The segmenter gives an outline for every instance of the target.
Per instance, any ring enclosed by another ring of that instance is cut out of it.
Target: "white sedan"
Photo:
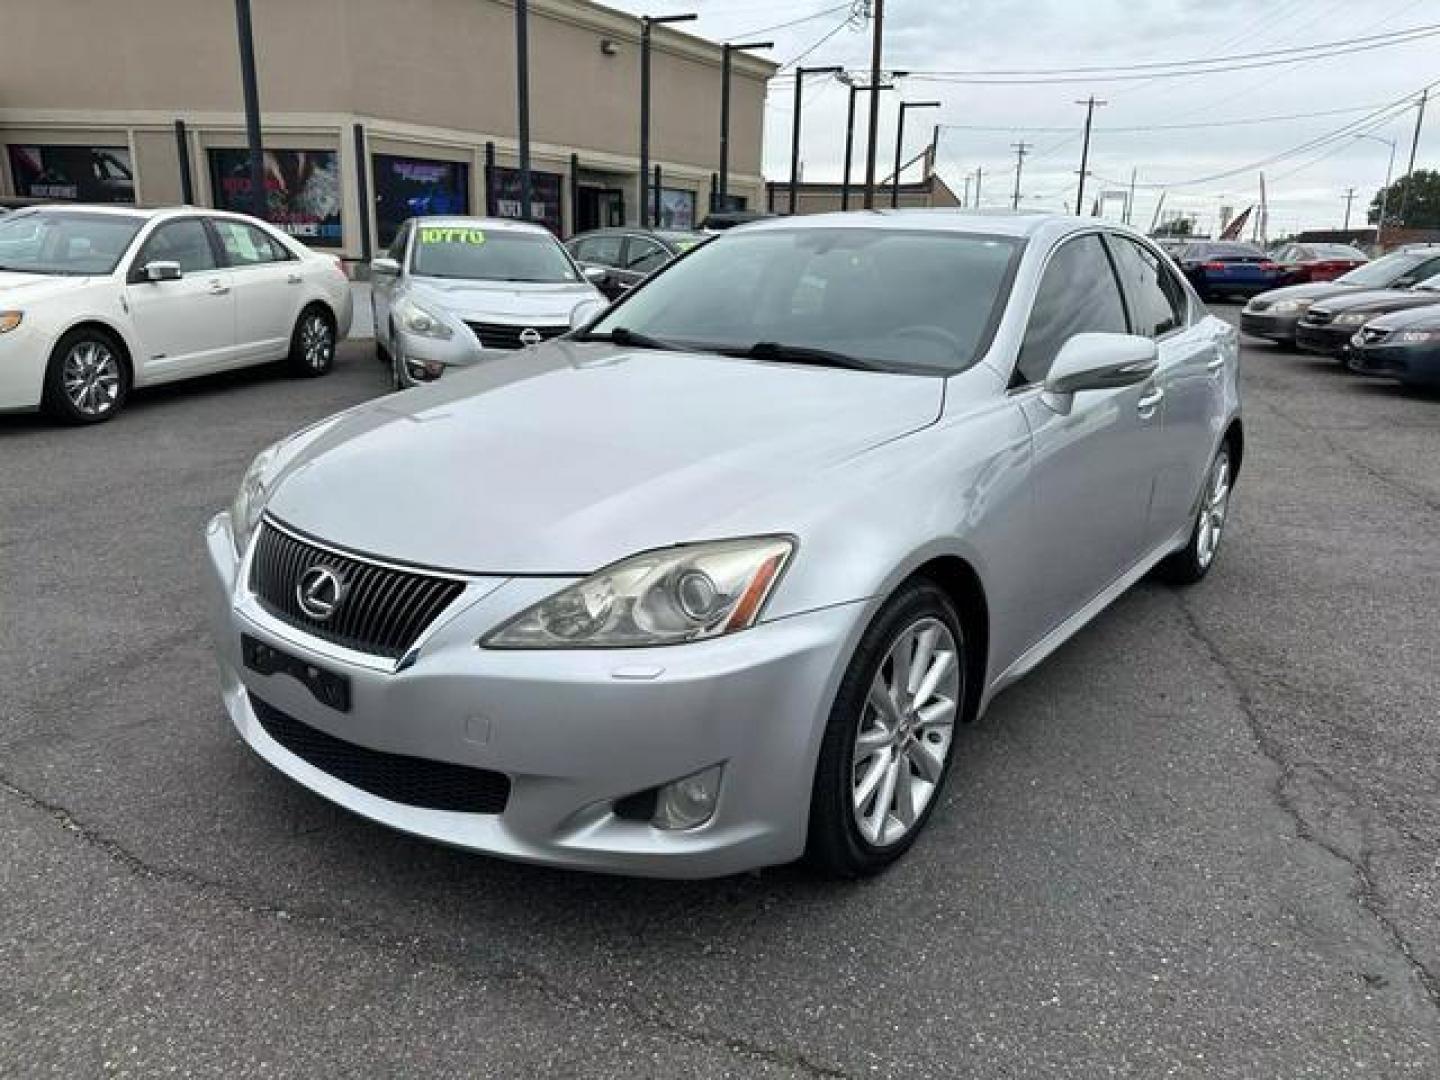
[[[298,376],[319,376],[332,369],[337,341],[348,333],[354,308],[348,282],[336,257],[316,254],[265,223],[242,215],[185,208],[157,210],[52,206],[17,211],[0,219],[0,412],[42,410],[71,423],[94,423],[109,419],[123,408],[129,389],[283,359]]]

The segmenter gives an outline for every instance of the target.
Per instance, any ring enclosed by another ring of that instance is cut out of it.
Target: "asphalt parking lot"
[[[200,604],[201,524],[230,499],[247,461],[263,445],[311,420],[384,391],[386,375],[363,343],[349,342],[332,377],[308,382],[252,372],[136,395],[124,416],[99,428],[66,431],[31,418],[0,418],[0,1074],[11,1076],[518,1076],[1437,1077],[1440,1065],[1440,400],[1349,377],[1331,363],[1254,345],[1243,354],[1248,449],[1217,570],[1188,594],[1147,583],[1133,591],[963,734],[945,803],[911,856],[877,881],[837,886],[788,868],[716,882],[675,884],[556,873],[465,855],[400,837],[329,806],[260,763],[232,734],[219,705]]]

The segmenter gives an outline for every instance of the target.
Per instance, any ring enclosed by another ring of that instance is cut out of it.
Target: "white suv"
[[[188,208],[153,210],[83,206],[47,206],[17,211],[0,219],[0,412],[41,409],[75,424],[109,420],[123,407],[129,389],[286,358],[297,375],[318,376],[331,370],[337,341],[349,332],[353,306],[349,285],[337,259],[314,253],[263,222],[241,215]]]

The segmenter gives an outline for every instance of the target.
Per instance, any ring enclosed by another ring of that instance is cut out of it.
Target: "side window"
[[[413,227],[411,221],[406,221],[398,231],[387,253],[388,257],[403,264],[406,246]]]
[[[160,225],[147,240],[134,265],[139,268],[153,261],[173,261],[178,263],[183,273],[199,272],[216,269],[217,265],[205,225],[200,218],[187,218]]]
[[[1084,332],[1129,333],[1118,286],[1110,262],[1098,235],[1088,235],[1064,243],[1054,252],[1041,280],[1020,352],[1013,385],[1042,383],[1062,346],[1074,335]]]
[[[246,266],[270,263],[284,260],[286,254],[276,250],[279,246],[267,235],[259,229],[241,222],[224,219],[212,219],[228,264],[232,266]]]
[[[1440,258],[1435,258],[1422,263],[1409,272],[1405,276],[1416,283],[1424,281],[1433,276],[1440,275]]]
[[[1185,324],[1185,293],[1166,267],[1150,251],[1126,237],[1111,234],[1109,240],[1130,313],[1134,333],[1150,337],[1159,337]]]
[[[610,267],[619,266],[623,237],[616,235],[602,235],[587,238],[577,242],[575,249],[575,258],[581,262]]]
[[[662,266],[668,259],[668,254],[662,246],[652,240],[636,237],[631,237],[628,244],[625,269],[641,273],[648,273]]]

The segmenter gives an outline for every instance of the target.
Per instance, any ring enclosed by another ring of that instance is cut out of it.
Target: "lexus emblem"
[[[347,588],[345,581],[336,570],[324,565],[315,565],[306,570],[300,578],[296,588],[296,596],[299,607],[305,615],[319,622],[327,621],[338,608],[345,597]]]
[[[527,347],[534,347],[541,343],[543,339],[539,331],[533,328],[524,328],[519,335],[519,340],[521,344]]]

